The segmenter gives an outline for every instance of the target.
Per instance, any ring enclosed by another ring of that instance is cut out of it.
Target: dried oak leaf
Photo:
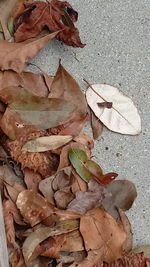
[[[72,7],[69,3],[56,0],[52,0],[51,2],[36,1],[32,4],[26,5],[26,9],[16,21],[16,31],[14,35],[17,42],[23,41],[36,36],[40,34],[47,26],[50,32],[60,31],[57,37],[58,39],[68,45],[75,47],[84,47],[85,45],[81,43],[80,37],[79,36],[79,32],[77,28],[75,28],[73,22],[77,21],[78,14]]]
[[[101,136],[103,129],[103,123],[97,118],[92,110],[93,109],[88,108],[90,109],[90,119],[91,125],[93,136],[93,137],[95,140],[99,138],[99,136]]]
[[[3,203],[3,212],[5,228],[7,241],[7,244],[9,248],[13,248],[17,249],[18,247],[18,245],[15,240],[15,234],[14,221],[11,209],[11,206],[9,200],[4,200]]]
[[[146,261],[144,257],[144,253],[140,253],[134,254],[135,253],[130,253],[123,256],[123,257],[114,262],[110,263],[103,263],[102,267],[127,267],[125,266],[132,267],[146,267]]]
[[[2,71],[7,70],[13,70],[19,73],[21,73],[23,70],[27,62],[29,62],[32,58],[36,56],[39,51],[52,39],[59,33],[55,32],[38,39],[33,39],[29,40],[19,43],[11,43],[4,40],[0,40],[0,68]]]
[[[55,202],[57,207],[61,209],[66,209],[68,205],[74,198],[74,196],[70,189],[70,186],[63,188],[59,190],[56,192],[55,192],[54,196]]]
[[[52,205],[44,198],[39,194],[32,190],[25,190],[19,194],[17,199],[16,204],[25,221],[33,226],[37,224],[46,218],[54,213],[55,207]]]
[[[99,249],[103,247],[104,247],[103,260],[103,261],[110,262],[119,258],[122,256],[123,251],[122,247],[125,240],[126,236],[125,232],[120,228],[115,220],[107,213],[103,210],[99,208],[94,208],[96,209],[91,210],[81,217],[80,222],[80,231],[84,240],[85,247],[87,251],[92,250]]]

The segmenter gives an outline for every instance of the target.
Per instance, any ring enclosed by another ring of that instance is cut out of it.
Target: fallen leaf
[[[41,243],[44,240],[51,236],[59,235],[65,233],[72,231],[78,228],[79,226],[79,222],[76,220],[70,220],[68,221],[58,222],[55,226],[51,227],[45,227],[43,226],[39,228],[29,235],[26,239],[23,245],[23,253],[25,260],[26,263],[30,262],[32,260],[32,256],[37,245]]]
[[[60,63],[58,69],[51,86],[51,90],[49,96],[51,98],[60,98],[66,100],[71,103],[72,103],[77,107],[76,116],[76,120],[78,119],[85,118],[85,117],[87,113],[87,105],[85,97],[80,88],[78,84],[75,80],[70,74],[69,71],[68,73]]]
[[[83,251],[84,249],[83,239],[79,231],[80,230],[76,230],[69,233],[66,233],[65,236],[66,238],[64,242],[61,247],[60,251],[73,252],[79,251]]]
[[[89,190],[85,192],[79,191],[76,192],[76,196],[69,204],[67,208],[67,209],[81,214],[85,214],[88,211],[96,207],[97,207],[101,206],[102,202],[105,197],[105,190],[103,186],[100,186],[96,181],[95,184],[95,189],[94,186],[90,186],[90,188]]]
[[[7,71],[1,71],[0,74],[0,90],[4,89],[5,88],[13,86],[17,87],[20,86],[24,88],[25,88],[32,93],[37,95],[41,97],[47,97],[48,95],[48,87],[45,81],[45,78],[43,73],[41,74],[37,74],[30,72],[25,72],[17,73],[13,71],[9,70]]]
[[[58,136],[52,135],[54,136],[46,136],[37,138],[27,142],[21,149],[30,152],[44,152],[50,150],[56,149],[61,147],[67,143],[68,143],[72,140],[72,136],[70,135],[62,136],[64,135],[56,135]]]
[[[52,186],[54,190],[54,191],[58,191],[57,190],[65,188],[67,186],[71,185],[72,183],[72,179],[71,175],[72,173],[72,169],[69,165],[69,167],[64,168],[58,171],[57,172],[54,176],[53,183],[52,181]]]
[[[26,63],[30,61],[33,57],[35,57],[40,50],[52,39],[59,33],[55,32],[38,39],[33,39],[29,40],[19,43],[10,43],[4,40],[0,40],[0,67],[2,71],[7,70],[13,70],[19,73],[21,73],[25,67]]]
[[[25,168],[24,171],[24,180],[27,186],[27,189],[31,189],[37,192],[38,192],[38,188],[40,181],[41,183],[42,178],[40,174],[29,169],[30,168]]]
[[[22,184],[20,185],[24,186],[24,183],[22,179],[15,174],[12,168],[7,165],[2,165],[4,166],[0,166],[0,178],[2,179],[8,184],[12,186],[14,186],[16,184]]]
[[[8,103],[11,112],[15,112],[20,119],[24,123],[22,127],[25,125],[33,125],[35,128],[36,126],[41,128],[46,129],[57,126],[57,125],[61,124],[61,121],[63,121],[69,117],[75,109],[74,105],[62,99],[46,98],[39,97],[31,93],[25,89],[21,87],[9,87],[0,91],[0,98],[4,103]],[[9,115],[8,118],[9,120]]]
[[[87,91],[86,92],[86,96],[88,104],[95,114],[107,128],[115,132],[118,132],[122,134],[136,135],[140,133],[141,131],[141,120],[136,107],[134,105],[131,99],[123,94],[120,90],[112,86],[104,84],[97,84],[91,85],[88,83],[89,87]],[[112,107],[111,109],[103,108],[97,107],[99,106],[95,103],[101,103],[105,101],[106,102],[112,102]]]
[[[95,140],[99,138],[98,137],[102,134],[103,128],[103,123],[97,118],[92,110],[93,109],[90,109],[91,119],[91,127],[92,129],[93,137]]]
[[[19,0],[1,0],[0,5],[0,20],[5,39],[8,40],[12,37],[11,36],[8,30],[7,25],[8,19],[12,10],[15,6],[18,1]]]
[[[109,214],[115,218],[118,218],[118,212],[116,208],[119,208],[125,211],[126,210],[130,209],[134,201],[137,196],[137,194],[135,186],[133,183],[127,180],[117,180],[119,181],[115,181],[106,187],[108,192],[110,193],[110,195],[104,199],[102,204],[104,208]]]
[[[85,45],[81,43],[78,29],[74,26],[73,22],[77,21],[78,13],[71,7],[70,3],[53,0],[50,2],[43,2],[37,1],[27,6],[26,10],[21,15],[16,22],[16,27],[15,38],[16,42],[25,40],[34,37],[38,36],[44,29],[46,25],[50,32],[54,32],[60,30],[60,32],[57,37],[61,41],[65,43],[66,45],[70,45],[74,47],[84,47]]]
[[[51,176],[42,180],[43,181],[40,181],[39,185],[39,189],[40,191],[43,195],[48,201],[50,203],[53,205],[54,205],[54,191],[52,187],[52,182],[55,176],[53,176],[55,175]]]
[[[85,146],[79,143],[71,142],[69,144],[62,148],[60,156],[60,160],[59,164],[58,169],[59,170],[66,167],[70,166],[70,162],[68,156],[68,152],[69,154],[70,149],[81,149],[85,151],[87,154],[89,158],[90,156],[90,154],[89,149],[87,149],[84,147]]]
[[[112,102],[100,102],[102,103],[98,103],[96,104],[100,107],[107,108],[109,109],[112,108]]]
[[[20,249],[19,249],[12,251],[9,256],[9,260],[11,264],[12,267],[21,267],[25,266],[24,258],[23,257],[22,253]]]
[[[84,244],[87,251],[92,250],[103,248],[104,248],[103,254],[102,257],[103,261],[110,262],[117,259],[121,257],[123,251],[122,248],[123,244],[125,240],[126,236],[125,232],[120,228],[115,220],[107,213],[103,210],[99,208],[94,208],[96,209],[91,210],[80,218],[80,231],[82,235],[84,240]]]
[[[150,258],[150,245],[146,245],[144,246],[140,246],[133,249],[132,250],[133,253],[139,253],[143,252],[144,253],[144,257],[146,258]]]
[[[125,266],[134,267],[145,267],[145,261],[144,254],[142,253],[137,254],[131,253],[124,255],[123,257],[114,262],[110,263],[103,263],[102,267],[127,267]]]
[[[11,11],[11,12],[8,19],[7,26],[10,33],[11,34],[15,33],[14,32],[14,25],[15,27],[14,23],[15,19],[25,10],[25,4],[33,3],[32,2],[32,0],[17,0],[15,5]]]
[[[91,137],[86,134],[81,132],[79,135],[74,138],[74,141],[83,145],[84,145],[84,146],[86,150],[90,150],[94,148],[94,143]],[[90,153],[85,152],[88,154]]]
[[[15,232],[13,216],[11,211],[10,206],[9,200],[4,200],[3,203],[3,212],[5,228],[7,241],[7,244],[9,248],[13,248],[17,249],[18,247],[18,245],[15,240]]]
[[[83,150],[79,149],[71,149],[69,152],[69,159],[76,171],[84,181],[88,182],[92,179],[94,179],[104,185],[110,183],[119,175],[115,173],[109,173],[105,175],[103,175],[101,167],[95,162],[91,160],[88,160],[88,158],[86,154]]]
[[[117,209],[119,214],[119,216],[117,220],[118,223],[120,227],[122,227],[126,234],[126,239],[123,245],[123,250],[126,252],[130,252],[132,249],[133,239],[133,235],[131,227],[131,224],[128,218],[125,213],[125,212],[120,209]]]
[[[88,160],[88,158],[86,154],[83,150],[79,149],[71,149],[69,152],[68,157],[69,155],[69,159],[71,163],[75,169],[76,171],[84,181],[89,182],[91,178],[92,180],[92,175],[88,169],[85,164]]]
[[[16,204],[25,221],[33,226],[37,224],[52,214],[54,213],[55,207],[52,205],[44,198],[39,194],[32,190],[25,190],[19,194],[17,199]]]
[[[57,208],[62,209],[66,209],[69,203],[74,199],[74,195],[72,193],[70,189],[70,186],[69,186],[67,187],[66,187],[57,191],[56,193],[55,191],[54,197]]]
[[[69,126],[63,129],[59,132],[59,135],[70,135],[74,138],[79,135],[82,130],[84,126],[86,121],[87,121],[88,117],[86,116],[85,118],[75,121],[69,124]]]
[[[73,182],[71,189],[72,188],[73,195],[74,194],[78,191],[86,192],[87,190],[87,183],[83,180],[81,178],[74,170],[72,170],[72,174],[74,179]]]
[[[50,237],[42,242],[41,244],[40,242],[40,249],[38,250],[41,250],[40,255],[46,257],[54,258],[58,258],[60,257],[59,253],[62,246],[66,238],[67,237],[63,234],[60,235],[51,237]]]
[[[103,267],[101,266],[102,264],[102,260],[105,248],[103,247],[100,248],[96,250],[93,250],[89,251],[87,257],[85,259],[78,263],[79,262],[75,262],[69,266],[72,267],[86,267],[84,266],[89,267]]]

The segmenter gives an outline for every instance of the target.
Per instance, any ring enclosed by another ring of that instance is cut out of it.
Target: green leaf
[[[33,125],[40,128],[45,129],[46,129],[57,126],[61,124],[61,121],[65,121],[72,113],[75,109],[75,106],[67,101],[62,99],[54,98],[46,98],[37,96],[31,93],[25,89],[21,87],[9,87],[2,90],[0,92],[0,100],[7,104],[9,104],[10,109],[14,112],[15,112],[19,115],[21,120],[27,125]]]
[[[88,161],[88,158],[86,154],[83,150],[79,149],[71,149],[69,152],[69,159],[71,163],[76,170],[76,171],[85,182],[89,182],[90,180],[91,178],[92,180],[92,175],[89,170],[88,170],[86,166],[86,162]]]

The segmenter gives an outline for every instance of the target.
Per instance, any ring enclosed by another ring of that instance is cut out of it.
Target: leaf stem
[[[94,92],[96,94],[100,97],[106,102],[108,101],[102,97],[102,96],[98,94],[89,82],[85,79],[82,80],[86,83],[87,83],[87,84]]]

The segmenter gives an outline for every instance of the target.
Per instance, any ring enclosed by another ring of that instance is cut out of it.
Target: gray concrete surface
[[[95,149],[93,152],[94,158],[103,168],[107,172],[114,171],[119,173],[119,179],[128,179],[134,182],[137,188],[138,193],[138,197],[132,209],[127,213],[131,221],[134,235],[134,246],[146,244],[150,244],[150,180],[149,176],[150,170],[150,92],[150,0],[106,0],[70,0],[70,2],[79,13],[79,20],[77,24],[79,28],[82,41],[88,45],[83,49],[76,49],[62,45],[57,41],[53,41],[32,61],[50,74],[54,74],[58,65],[59,58],[61,58],[65,68],[71,72],[80,84],[84,91],[86,87],[81,78],[85,78],[92,83],[107,83],[121,88],[126,94],[132,98],[138,109],[142,118],[142,132],[140,136],[131,137],[121,135],[105,130],[102,136],[95,144]],[[122,153],[122,156],[117,157],[115,153]],[[36,71],[36,68],[32,67],[31,69]],[[86,132],[90,132],[89,126]]]

